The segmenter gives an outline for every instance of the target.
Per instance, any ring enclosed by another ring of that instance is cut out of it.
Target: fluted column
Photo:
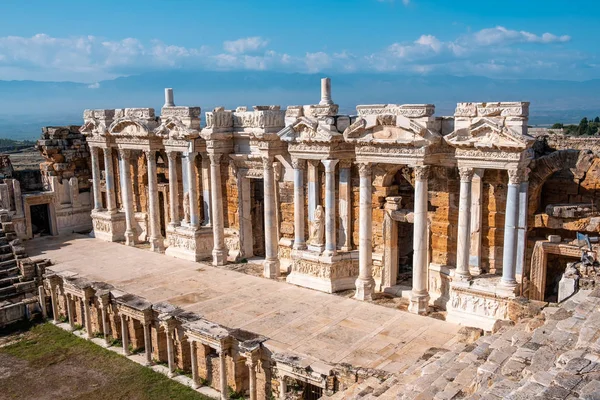
[[[226,360],[227,354],[226,350],[220,349],[219,352],[220,372],[219,370],[220,376],[220,391],[221,399],[224,400],[228,399],[227,371]]]
[[[505,211],[505,219],[503,257],[502,277],[500,285],[512,292],[516,286],[516,270],[515,266],[516,256],[517,233],[519,194],[520,184],[522,180],[522,171],[517,169],[508,170],[509,181],[507,189],[507,197]]]
[[[142,321],[143,325],[144,336],[145,358],[146,358],[145,363],[147,366],[152,365],[152,340],[151,335],[150,322],[144,321]]]
[[[201,175],[202,189],[203,211],[204,218],[203,225],[206,226],[211,226],[212,221],[211,214],[212,213],[211,206],[211,194],[210,165],[210,161],[207,155],[203,153],[201,155],[202,171]]]
[[[360,179],[359,210],[359,275],[355,283],[356,289],[355,298],[359,300],[372,300],[372,295],[375,285],[374,279],[372,275],[372,176],[372,172],[370,163],[358,163]]]
[[[94,210],[98,211],[102,210],[102,199],[100,186],[101,176],[99,164],[98,147],[90,147],[90,152],[91,156],[93,189]]]
[[[295,232],[294,249],[302,250],[307,248],[305,238],[305,223],[304,208],[305,204],[304,199],[304,173],[306,166],[306,160],[292,159],[292,165],[294,169],[294,230]]]
[[[116,204],[116,199],[114,179],[114,174],[112,154],[112,148],[104,148],[105,174],[105,185],[106,189],[107,209],[108,213],[117,213]]]
[[[222,199],[220,161],[223,154],[209,154],[211,165],[210,164],[211,178],[211,192],[213,235],[214,239],[213,256],[213,265],[217,266],[225,264],[227,259],[227,253],[224,242],[224,224]]]
[[[149,241],[151,246],[151,250],[155,252],[161,252],[164,250],[164,246],[162,242],[162,237],[159,225],[160,221],[159,214],[158,189],[156,159],[156,150],[145,150],[147,161],[148,185],[149,199],[148,204],[149,226]]]
[[[338,242],[338,247],[343,251],[350,251],[352,248],[352,243],[351,239],[352,235],[352,213],[351,200],[352,196],[351,173],[351,164],[350,160],[341,160],[339,167],[339,214],[340,218]]]
[[[128,323],[126,315],[122,314],[120,314],[121,324],[122,347],[123,353],[126,357],[130,354],[129,347],[129,336]]]
[[[457,261],[455,273],[455,279],[461,281],[467,281],[471,279],[469,268],[470,242],[470,229],[471,207],[471,185],[474,172],[473,168],[464,168],[459,168],[460,182],[459,212],[458,219],[457,254]]]
[[[190,339],[189,341],[190,345],[190,358],[192,374],[192,388],[195,389],[199,388],[201,386],[200,382],[200,378],[198,372],[197,348],[195,341]]]
[[[273,279],[279,276],[279,269],[280,265],[278,257],[278,247],[276,210],[275,191],[275,182],[273,164],[273,157],[263,157],[264,199],[264,217],[265,239],[265,250],[264,273],[265,277]]]
[[[414,168],[415,179],[414,222],[413,226],[414,230],[413,239],[413,282],[409,308],[410,312],[418,314],[426,314],[428,311],[429,296],[427,288],[427,263],[428,243],[427,232],[428,184],[429,166],[418,166]]]
[[[249,370],[249,396],[250,400],[257,400],[257,380],[256,371],[257,361],[251,357],[246,360],[246,364]]]
[[[166,153],[168,158],[168,162],[169,190],[170,216],[170,220],[169,224],[172,228],[180,225],[179,207],[178,179],[177,162],[177,158],[178,152],[174,151],[170,151]]]
[[[134,214],[131,175],[130,174],[130,160],[131,150],[125,149],[119,149],[120,175],[121,191],[122,195],[123,207],[125,211],[125,219],[126,223],[125,238],[127,245],[132,246],[136,243],[135,237],[137,236],[133,225],[134,219]]]
[[[332,256],[337,253],[336,238],[336,228],[335,224],[336,216],[335,191],[335,168],[339,160],[323,160],[322,162],[325,167],[325,248],[323,255],[328,256]]]

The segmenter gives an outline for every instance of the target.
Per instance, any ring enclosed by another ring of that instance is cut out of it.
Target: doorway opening
[[[32,233],[33,237],[47,236],[52,234],[50,226],[50,218],[49,213],[48,204],[41,204],[37,205],[30,205],[31,221]]]
[[[159,213],[160,229],[162,237],[166,237],[166,232],[165,209],[166,211],[165,204],[165,196],[163,192],[159,190],[158,194],[159,204]]]
[[[406,222],[398,222],[398,271],[396,284],[406,286],[412,289],[412,274],[413,256],[414,250],[413,245],[414,229],[413,224]]]
[[[262,179],[250,179],[251,191],[251,216],[253,248],[253,254],[257,257],[266,257],[265,246],[264,208],[264,183]]]

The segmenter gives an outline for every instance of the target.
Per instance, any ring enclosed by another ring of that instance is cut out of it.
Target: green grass
[[[0,377],[0,393],[8,399],[24,399],[40,397],[41,392],[47,397],[53,389],[54,383],[59,382],[62,386],[56,398],[91,399],[137,399],[142,400],[161,399],[209,399],[189,388],[171,380],[165,376],[133,362],[115,353],[95,344],[77,337],[49,323],[34,326],[25,336],[23,340],[0,349],[0,364],[11,357],[25,361],[27,365],[22,362],[16,362],[17,368],[22,368],[23,380],[14,378],[21,376],[21,371],[8,377]],[[65,371],[65,376],[61,376],[61,371]],[[78,376],[75,381],[72,376]],[[21,384],[26,380],[27,385]]]

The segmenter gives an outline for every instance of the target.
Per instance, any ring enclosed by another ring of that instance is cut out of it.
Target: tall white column
[[[279,395],[279,399],[284,400],[286,399],[287,387],[287,383],[284,375],[281,375],[279,379],[279,387],[280,392]]]
[[[169,224],[172,228],[180,225],[179,208],[179,203],[177,163],[177,156],[178,152],[174,151],[170,151],[166,153],[168,158],[168,162],[169,190],[170,216],[170,220]]]
[[[164,326],[166,336],[168,369],[168,376],[172,378],[175,374],[174,346],[173,339],[173,334],[174,328],[168,324]]]
[[[130,156],[131,150],[125,149],[119,149],[120,175],[121,191],[122,195],[123,207],[125,211],[125,217],[126,225],[125,236],[126,244],[130,246],[135,245],[136,232],[133,226],[134,216],[132,186],[130,171]]]
[[[189,152],[186,156],[187,179],[188,179],[187,185],[189,202],[190,212],[190,222],[189,224],[191,228],[196,229],[199,227],[199,211],[198,202],[197,183],[197,179],[196,166],[195,161],[197,153],[195,152]]]
[[[457,260],[455,274],[455,279],[461,281],[467,281],[471,279],[469,268],[470,242],[470,228],[471,206],[471,184],[474,172],[473,168],[467,168],[459,167],[460,183],[459,212],[458,219],[457,252]]]
[[[372,172],[370,163],[358,163],[360,179],[359,222],[359,275],[355,284],[356,287],[355,298],[359,300],[372,300],[372,295],[375,285],[374,279],[372,275],[372,176]]]
[[[222,154],[209,154],[211,163],[210,167],[211,175],[211,192],[213,235],[214,239],[213,256],[213,265],[217,266],[225,264],[227,259],[227,253],[224,242],[224,229],[223,206],[222,201],[221,180],[220,161]]]
[[[160,232],[160,226],[158,194],[157,172],[156,161],[156,150],[145,150],[147,161],[148,185],[149,200],[148,203],[149,227],[149,241],[151,246],[151,250],[155,252],[162,252],[164,249],[164,245],[162,242],[162,236]]]
[[[413,284],[409,307],[410,312],[418,314],[427,314],[428,310],[429,295],[427,288],[427,276],[428,232],[427,227],[428,223],[427,219],[428,199],[428,184],[429,166],[418,166],[414,168],[415,180],[414,212],[413,259]]]
[[[322,78],[321,81],[321,99],[319,104],[322,105],[330,105],[334,104],[332,100],[331,93],[331,82],[330,78]]]
[[[265,239],[265,248],[264,277],[273,279],[279,276],[279,272],[280,265],[278,257],[278,245],[276,215],[277,211],[275,197],[275,182],[273,164],[273,157],[263,157],[264,199],[264,217]]]
[[[507,199],[505,211],[505,220],[504,237],[502,277],[500,285],[512,292],[516,286],[516,268],[515,264],[516,258],[517,232],[519,196],[519,190],[522,177],[522,171],[517,169],[508,170],[509,180],[507,190]]]
[[[304,208],[305,204],[304,199],[304,171],[306,167],[306,160],[292,159],[292,165],[294,169],[294,224],[295,238],[293,248],[299,250],[306,249],[307,247],[305,239],[305,223]]]
[[[84,317],[85,321],[84,321],[86,332],[86,337],[89,339],[93,338],[92,325],[91,317],[90,304],[90,299],[86,296],[85,295],[82,299],[84,312]]]
[[[257,361],[251,357],[246,360],[246,364],[249,370],[249,396],[250,400],[257,400],[257,385],[256,387],[257,382],[256,371]]]
[[[228,399],[228,395],[227,372],[227,367],[226,362],[227,352],[222,349],[219,350],[220,372],[220,389],[221,399],[224,400]]]
[[[201,174],[202,189],[203,211],[204,218],[203,225],[206,226],[211,226],[212,221],[211,214],[212,213],[211,206],[211,196],[210,165],[210,161],[207,155],[203,153],[201,156],[202,167]]]
[[[351,162],[348,160],[341,160],[339,168],[339,212],[340,218],[338,242],[338,247],[343,251],[350,251],[352,248],[351,242],[352,234],[352,213],[351,200],[352,196],[351,177]]]
[[[102,325],[102,329],[103,337],[105,342],[105,346],[108,347],[109,345],[109,336],[108,338],[109,332],[107,318],[107,309],[106,311],[107,305],[108,307],[107,301],[101,300],[101,311]]]
[[[57,286],[51,282],[50,283],[50,291],[52,310],[53,316],[53,320],[54,324],[58,324],[59,322],[59,312],[57,302]]]
[[[322,162],[325,167],[325,248],[323,255],[328,256],[332,256],[337,253],[336,232],[336,227],[335,223],[336,219],[335,188],[335,168],[339,160],[323,160]]]
[[[112,148],[108,148],[104,149],[105,173],[105,185],[106,189],[107,209],[108,213],[117,213],[116,204],[116,197],[114,179],[114,174],[112,154]]]
[[[121,327],[122,345],[123,354],[127,356],[130,354],[129,347],[129,334],[127,317],[124,314],[120,314],[121,323]]]
[[[518,223],[517,245],[516,256],[516,275],[521,276],[526,272],[524,267],[525,263],[527,245],[527,241],[528,195],[529,184],[528,179],[529,169],[524,169],[522,177],[522,181],[519,188],[519,200]]]
[[[102,210],[102,201],[100,185],[101,177],[99,164],[98,147],[90,147],[91,160],[92,168],[92,179],[94,207],[94,211],[98,211]]]
[[[197,348],[195,341],[190,339],[189,341],[190,345],[190,358],[192,374],[192,388],[195,389],[199,388],[201,386],[200,382],[200,378],[198,372]]]
[[[480,275],[482,272],[481,253],[482,231],[482,204],[483,182],[484,169],[474,169],[474,174],[471,183],[471,197],[470,240],[469,263],[469,268],[471,275]]]
[[[147,366],[152,365],[152,340],[151,335],[150,322],[142,321],[143,325],[144,336],[145,356],[146,358],[145,363]]]
[[[314,222],[315,211],[316,207],[320,204],[320,195],[319,197],[320,190],[319,175],[318,171],[319,161],[315,160],[308,160],[308,168],[307,172],[308,178],[308,219],[309,223]]]

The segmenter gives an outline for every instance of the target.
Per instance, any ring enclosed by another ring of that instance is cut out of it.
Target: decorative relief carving
[[[324,218],[325,218],[323,206],[317,205],[314,215],[314,219],[311,224],[309,239],[309,243],[316,246],[324,246],[324,232],[325,234]]]
[[[508,320],[508,302],[496,298],[492,298],[468,294],[468,293],[452,290],[450,294],[450,304],[453,309],[476,315],[479,315],[495,319]]]
[[[460,167],[458,168],[461,182],[471,182],[474,174],[474,170],[473,168],[465,167]]]
[[[372,172],[372,168],[370,163],[357,163],[358,168],[360,177],[371,177]]]
[[[430,166],[416,166],[414,169],[415,180],[424,180],[428,179],[430,170]]]
[[[94,218],[93,220],[94,224],[94,230],[96,231],[109,233],[112,231],[112,227],[110,221],[107,221],[99,219]]]
[[[295,259],[292,263],[292,272],[295,273],[312,276],[323,279],[331,279],[331,280],[358,276],[358,264],[353,263],[352,260],[346,260],[332,264],[328,264],[299,259]]]
[[[523,169],[510,169],[506,172],[508,172],[509,180],[509,184],[518,185],[523,181],[524,172]]]
[[[293,169],[298,170],[305,170],[306,168],[306,160],[294,158],[292,160],[292,165]]]

